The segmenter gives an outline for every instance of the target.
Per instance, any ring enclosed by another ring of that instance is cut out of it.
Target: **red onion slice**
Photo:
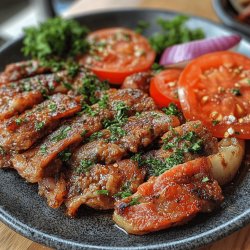
[[[161,57],[160,62],[161,65],[170,65],[177,64],[189,61],[202,55],[213,52],[227,50],[235,46],[240,42],[241,38],[239,35],[231,35],[227,36],[224,36],[206,39],[203,39],[199,40],[176,45],[166,48]]]

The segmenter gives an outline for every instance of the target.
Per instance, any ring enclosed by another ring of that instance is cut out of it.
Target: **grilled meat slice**
[[[119,161],[123,158],[130,152],[137,152],[140,148],[147,147],[155,139],[160,136],[169,129],[169,127],[180,125],[176,117],[167,116],[162,111],[146,111],[137,116],[129,117],[125,125],[118,129],[119,132],[123,131],[123,135],[113,134],[111,128],[99,131],[98,133],[103,138],[95,140],[84,145],[75,150],[68,164],[72,170],[72,176],[68,175],[70,190],[77,190],[79,185],[77,174],[81,179],[83,175],[80,171],[84,165],[92,164],[93,165],[97,163],[104,162],[108,164]],[[48,196],[48,203],[58,204],[58,202],[51,202],[51,198]],[[42,190],[43,184],[39,184]],[[50,177],[48,181],[53,182]],[[54,190],[50,189],[53,195]],[[44,196],[48,195],[48,191],[43,197]],[[82,193],[85,190],[81,190]]]
[[[2,84],[6,84],[9,82],[17,81],[18,80],[32,76],[50,72],[50,69],[47,68],[40,65],[38,61],[33,60],[29,60],[27,61],[23,61],[15,63],[10,64],[6,66],[4,72],[0,73],[0,85]]]
[[[156,231],[185,223],[193,218],[198,212],[208,212],[212,210],[223,201],[222,191],[217,182],[211,177],[209,161],[204,157],[176,166],[157,177],[152,177],[145,183],[139,186],[137,192],[131,196],[116,202],[115,206],[115,210],[113,218],[115,222],[129,233],[134,234],[145,234],[151,232]]]
[[[112,164],[105,165],[97,164],[83,174],[73,173],[71,181],[73,181],[75,185],[69,185],[69,193],[66,201],[67,211],[68,216],[74,216],[81,205],[85,204],[93,208],[102,210],[113,209],[115,200],[114,197],[121,192],[124,192],[124,188],[128,189],[127,193],[128,192],[134,193],[139,185],[143,182],[145,176],[146,170],[138,168],[138,164],[136,162],[129,160],[123,160],[116,163]]]
[[[150,175],[158,175],[164,172],[169,168],[175,165],[183,163],[203,156],[207,156],[218,152],[218,142],[216,138],[212,137],[211,133],[207,129],[200,121],[192,121],[184,124],[178,127],[173,128],[172,130],[164,134],[162,138],[162,145],[161,149],[149,151],[148,153],[144,154],[142,162],[148,167],[148,171]]]
[[[84,84],[84,79],[88,78],[92,74],[83,68],[81,68],[74,77],[67,71],[63,71],[51,74],[43,75],[39,75],[14,82],[11,82],[4,85],[0,86],[0,120],[8,118],[18,113],[20,113],[33,106],[41,102],[49,96],[58,93],[68,93],[71,95],[79,95],[78,91]],[[93,88],[93,86],[88,86],[84,88]],[[88,101],[88,97],[86,97],[86,101]],[[95,87],[98,89],[98,86]]]
[[[146,93],[150,93],[149,92],[150,81],[153,75],[151,71],[147,71],[143,72],[135,73],[125,78],[125,79],[121,87],[121,88],[125,89],[128,88],[135,89],[139,89]]]
[[[64,86],[63,88],[62,82],[64,78],[63,76],[59,77],[58,74],[49,74],[47,75],[40,75],[25,79],[14,82],[8,83],[5,85],[0,86],[0,120],[8,118],[18,113],[20,113],[33,106],[43,101],[46,96],[59,92],[61,93],[65,93],[68,91]]]
[[[99,134],[99,139],[88,143],[78,148],[73,154],[71,159],[70,164],[73,168],[77,168],[80,164],[81,160],[90,160],[96,162],[109,164],[120,160],[130,152],[136,153],[141,148],[147,147],[150,144],[158,137],[163,135],[171,127],[175,127],[179,125],[179,122],[177,118],[173,116],[166,116],[163,112],[159,111],[147,111],[142,113],[138,116],[129,117],[125,124],[122,126],[117,125],[113,126],[112,125],[108,128],[100,131]]]
[[[37,141],[41,138],[50,133],[59,125],[63,118],[70,117],[81,109],[81,107],[75,98],[70,97],[70,96],[58,93],[58,94],[53,95],[50,99],[43,102],[31,109],[22,114],[3,121],[0,125],[0,145],[1,149],[4,153],[0,158],[3,158],[0,161],[0,167],[7,167],[11,166],[10,155],[14,153],[23,151],[29,148]]]
[[[76,100],[76,98],[71,97],[67,95],[58,93],[52,96],[47,100],[37,105],[32,109],[25,112],[18,116],[15,116],[9,119],[4,120],[0,125],[0,146],[6,151],[16,151],[18,152],[29,148],[39,139],[48,134],[56,128],[59,124],[63,118],[69,117],[81,110],[81,106]]]
[[[63,168],[63,162],[59,159],[54,159],[48,166],[45,171],[46,178],[43,178],[38,184],[38,192],[40,196],[43,196],[47,198],[47,202],[50,207],[54,208],[58,208],[63,202],[68,192],[67,191],[67,177],[68,173],[67,168]]]
[[[91,106],[92,113],[85,113],[78,117],[74,118],[69,122],[64,124],[46,138],[38,145],[24,153],[15,155],[12,161],[14,166],[18,171],[20,175],[30,182],[39,182],[43,177],[44,171],[47,165],[55,159],[59,153],[73,145],[77,146],[80,143],[87,137],[103,128],[102,122],[106,119],[112,119],[117,111],[116,110],[117,104],[123,102],[129,109],[129,115],[135,114],[137,112],[141,112],[145,110],[150,110],[155,109],[155,105],[152,99],[139,90],[133,90],[127,89],[121,90],[111,89],[103,93],[104,96],[108,96],[105,109],[98,104]],[[46,147],[46,154],[42,154],[40,150]]]

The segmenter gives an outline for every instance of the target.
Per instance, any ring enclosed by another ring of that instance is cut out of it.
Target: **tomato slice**
[[[181,69],[168,69],[161,72],[151,79],[150,86],[150,94],[151,96],[159,107],[165,107],[169,105],[170,103],[174,103],[178,106],[180,106],[179,98],[178,97],[178,93],[177,82],[182,71]]]
[[[210,129],[214,136],[219,138],[231,136],[246,139],[250,139],[250,59],[243,55],[233,52],[224,51],[208,54],[197,58],[187,65],[180,77],[178,84],[179,88],[178,91],[182,109],[186,119],[195,120],[201,120]]]
[[[90,69],[102,80],[107,80],[114,84],[121,84],[127,76],[137,72],[148,70],[154,62],[156,54],[145,37],[130,30],[125,28],[110,28],[95,31],[88,36],[88,40],[91,45],[91,51],[86,55],[80,58],[80,63]]]

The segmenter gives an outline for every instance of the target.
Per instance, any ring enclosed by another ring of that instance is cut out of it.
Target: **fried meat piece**
[[[23,61],[15,63],[10,64],[6,66],[4,71],[1,73],[0,74],[0,85],[2,84],[6,84],[9,82],[17,81],[18,80],[32,76],[46,73],[50,72],[50,69],[47,68],[40,65],[38,61],[34,60],[30,60],[26,61]]]
[[[14,166],[18,171],[20,175],[30,182],[39,182],[43,177],[43,173],[46,166],[56,158],[59,153],[73,145],[77,146],[80,143],[86,138],[103,128],[103,121],[106,119],[112,119],[117,111],[116,110],[116,106],[118,102],[123,102],[129,109],[129,115],[146,110],[155,109],[155,105],[152,99],[139,90],[132,90],[128,89],[120,90],[110,89],[102,94],[108,96],[107,104],[107,108],[100,107],[99,104],[93,105],[91,109],[97,112],[92,112],[91,114],[85,113],[78,117],[73,118],[72,120],[64,124],[33,148],[21,154],[18,154],[14,156],[12,161]],[[40,150],[46,147],[46,154],[42,154]]]
[[[69,193],[66,200],[67,212],[68,216],[74,216],[81,205],[84,204],[96,209],[104,210],[111,209],[114,207],[115,198],[114,197],[121,192],[122,192],[125,186],[129,189],[129,192],[134,193],[139,185],[143,182],[145,176],[146,170],[138,168],[138,164],[136,162],[129,160],[123,160],[116,163],[112,164],[105,165],[97,164],[93,166],[90,170],[85,173],[81,175],[77,174],[73,176],[72,181],[78,185],[70,185],[69,189]]]
[[[0,147],[2,152],[3,152],[0,158],[5,158],[5,160],[1,160],[0,167],[6,167],[11,165],[9,160],[6,162],[6,157],[14,153],[21,152],[29,148],[36,142],[43,137],[47,135],[52,132],[55,128],[59,126],[63,118],[69,117],[73,115],[81,109],[80,105],[75,98],[70,97],[70,96],[58,93],[54,95],[49,99],[39,104],[32,109],[27,111],[20,115],[5,120],[0,123]]]
[[[129,233],[140,235],[168,228],[174,226],[183,224],[189,221],[199,212],[210,212],[223,201],[222,191],[217,182],[212,177],[210,171],[210,163],[207,158],[203,157],[174,167],[157,177],[152,177],[146,182],[139,186],[137,192],[131,196],[116,202],[113,218],[115,222]]]

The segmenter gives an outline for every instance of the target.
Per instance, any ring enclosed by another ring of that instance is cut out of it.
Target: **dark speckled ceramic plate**
[[[135,236],[126,234],[115,226],[111,218],[112,213],[108,212],[100,212],[82,208],[79,217],[75,219],[70,219],[64,215],[63,210],[54,210],[49,208],[41,197],[37,196],[37,189],[36,185],[32,185],[24,182],[14,171],[8,170],[0,170],[0,219],[6,224],[16,231],[33,240],[49,246],[61,249],[192,249],[196,247],[201,246],[223,237],[242,227],[250,222],[250,173],[247,165],[241,167],[240,173],[235,179],[234,183],[225,188],[225,202],[219,210],[210,214],[202,214],[186,225],[143,236]],[[99,13],[91,13],[77,18],[77,20],[93,29],[97,29],[105,27],[122,26],[133,28],[139,20],[145,20],[150,21],[153,25],[158,17],[171,18],[177,14],[158,10],[133,10],[122,10]],[[229,34],[231,34],[231,31],[219,25],[203,19],[191,17],[188,25],[191,27],[200,27],[204,29],[208,37]],[[0,67],[2,70],[7,63],[14,62],[23,59],[20,52],[21,44],[20,40],[4,48],[0,53]],[[250,43],[244,38],[239,47],[239,51],[250,56]],[[158,30],[154,24],[148,34]]]

